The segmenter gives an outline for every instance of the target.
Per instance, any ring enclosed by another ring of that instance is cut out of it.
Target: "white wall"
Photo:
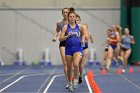
[[[8,3],[6,4],[11,5],[15,8],[47,8],[52,7],[50,8],[57,7],[69,7],[73,5],[74,5],[84,8],[82,7],[86,8],[85,7],[87,8],[88,7],[92,8],[90,7],[95,8],[119,8],[120,6],[120,0],[0,0],[0,5],[3,2]]]
[[[60,64],[62,63],[60,58],[58,46],[59,42],[54,43],[50,40],[53,38],[52,32],[56,31],[55,30],[57,20],[62,18],[61,14],[61,10],[57,9],[53,9],[35,10],[20,10],[16,12],[12,10],[5,10],[1,9],[0,12],[0,51],[2,59],[6,64],[9,64],[14,61],[15,57],[6,51],[1,49],[3,48],[1,47],[5,47],[10,51],[15,53],[16,49],[19,48],[23,48],[25,60],[29,63],[33,61],[37,61],[41,59],[42,52],[45,48],[49,48],[51,52],[51,59],[54,65],[55,64]],[[119,24],[120,22],[120,13],[119,9],[112,9],[114,10],[108,9],[86,9],[84,10],[76,10],[79,15],[80,13],[82,20],[83,23],[87,23],[89,26],[89,31],[93,34],[94,38],[94,44],[90,44],[90,48],[96,48],[97,50],[98,59],[102,61],[104,48],[102,45],[105,41],[106,33],[106,29],[108,28],[100,19],[104,19],[103,20],[112,24]],[[48,28],[51,33],[49,33],[43,28]],[[90,15],[87,13],[91,13]],[[100,18],[98,19],[96,17]],[[45,27],[40,27],[43,26]]]

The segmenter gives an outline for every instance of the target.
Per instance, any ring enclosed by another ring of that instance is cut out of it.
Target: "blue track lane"
[[[70,93],[67,91],[69,90],[65,88],[66,84],[65,77],[63,76],[58,76],[60,77],[56,77],[53,82],[49,89],[48,89],[47,93]],[[74,93],[89,93],[88,87],[86,83],[85,78],[83,79],[83,83],[78,85],[78,88],[74,90]]]
[[[140,90],[133,85],[131,84],[121,76],[117,74],[110,74],[106,75],[99,75],[94,77],[95,80],[103,92],[104,93],[140,93]],[[134,77],[133,79],[135,79]]]
[[[47,93],[69,93],[67,89],[65,89],[66,83],[63,70],[63,66],[21,66],[4,66],[0,67],[0,82],[4,82],[2,83],[0,83],[0,90],[4,88],[19,78],[23,76],[25,76],[17,82],[13,84],[4,90],[3,92],[8,93],[10,92],[15,93],[37,93],[38,90],[40,92],[38,93],[43,93],[46,88],[51,80],[53,76],[59,75],[60,76],[56,77],[48,89]],[[87,65],[85,68],[85,75],[89,70],[93,70],[95,76],[94,77],[95,80],[99,86],[102,91],[102,93],[140,93],[140,88],[139,90],[140,84],[140,67],[133,67],[134,69],[134,73],[132,74],[129,73],[129,65],[126,71],[126,73],[124,73],[121,75],[116,74],[117,67],[115,66],[111,66],[112,70],[111,72],[112,74],[101,75],[101,72],[99,68],[101,66],[97,65]],[[88,87],[85,81],[85,77],[83,83],[79,85],[78,89],[75,89],[73,93],[89,93]],[[47,83],[46,81],[47,79]]]
[[[37,92],[38,90],[45,81],[46,79],[49,75],[40,75],[36,76],[29,76],[25,77],[15,84],[8,88],[4,91],[2,92]]]

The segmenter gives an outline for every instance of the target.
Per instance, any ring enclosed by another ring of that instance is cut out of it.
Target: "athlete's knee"
[[[70,66],[67,67],[67,72],[71,72],[72,67]]]
[[[109,56],[108,55],[108,59],[111,60],[113,58]]]
[[[64,58],[62,58],[63,63],[66,63],[66,59]]]
[[[79,66],[79,64],[74,64],[74,68],[78,68]]]
[[[66,62],[63,63],[64,67],[68,67],[67,66]]]
[[[82,57],[87,58],[88,54],[83,54]]]
[[[79,65],[80,69],[83,65],[81,62]]]
[[[106,57],[103,59],[106,60],[108,58]]]
[[[127,58],[128,60],[128,56],[124,56],[125,61]]]

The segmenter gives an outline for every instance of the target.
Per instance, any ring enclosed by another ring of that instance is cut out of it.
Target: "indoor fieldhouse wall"
[[[85,9],[85,7],[92,8],[90,7],[95,8],[120,8],[120,0],[0,0],[0,2],[5,2],[9,5],[11,5],[15,8],[46,8],[50,7],[52,8],[61,7],[59,8],[65,7],[69,7],[73,5],[76,5],[80,7],[84,7]]]
[[[1,59],[7,64],[11,64],[15,59],[16,58],[12,55],[14,54],[17,48],[23,48],[24,50],[24,58],[29,64],[33,61],[37,61],[41,60],[42,52],[45,48],[49,48],[51,52],[51,59],[54,65],[55,64],[60,64],[62,63],[60,58],[58,46],[59,42],[53,43],[51,40],[53,37],[52,33],[55,31],[56,23],[57,20],[62,18],[61,13],[61,9],[59,8],[38,8],[38,7],[34,9],[28,8],[30,9],[20,9],[14,10],[16,9],[10,9],[14,7],[10,3],[6,3],[1,6],[0,13],[0,47]],[[89,26],[89,30],[92,34],[94,38],[94,44],[89,44],[90,48],[95,48],[97,52],[97,56],[98,60],[102,60],[103,56],[104,46],[102,45],[105,41],[106,35],[106,31],[108,28],[108,24],[105,23],[114,24],[120,24],[120,12],[119,8],[85,8],[84,10],[80,8],[76,8],[76,12],[81,15],[82,21],[83,23],[87,23]],[[7,51],[2,47],[5,47],[9,50]],[[12,53],[8,53],[10,52],[8,51],[12,52]]]

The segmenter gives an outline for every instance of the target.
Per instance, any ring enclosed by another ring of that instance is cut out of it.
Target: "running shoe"
[[[78,88],[78,82],[79,81],[75,80],[73,82],[73,87],[74,89]]]
[[[79,80],[78,83],[81,84],[83,80],[82,81],[82,76],[79,76]]]
[[[69,84],[67,84],[66,87],[67,90],[69,88]]]
[[[69,88],[69,92],[73,92],[74,91],[72,82],[70,82],[69,85],[68,90]]]

